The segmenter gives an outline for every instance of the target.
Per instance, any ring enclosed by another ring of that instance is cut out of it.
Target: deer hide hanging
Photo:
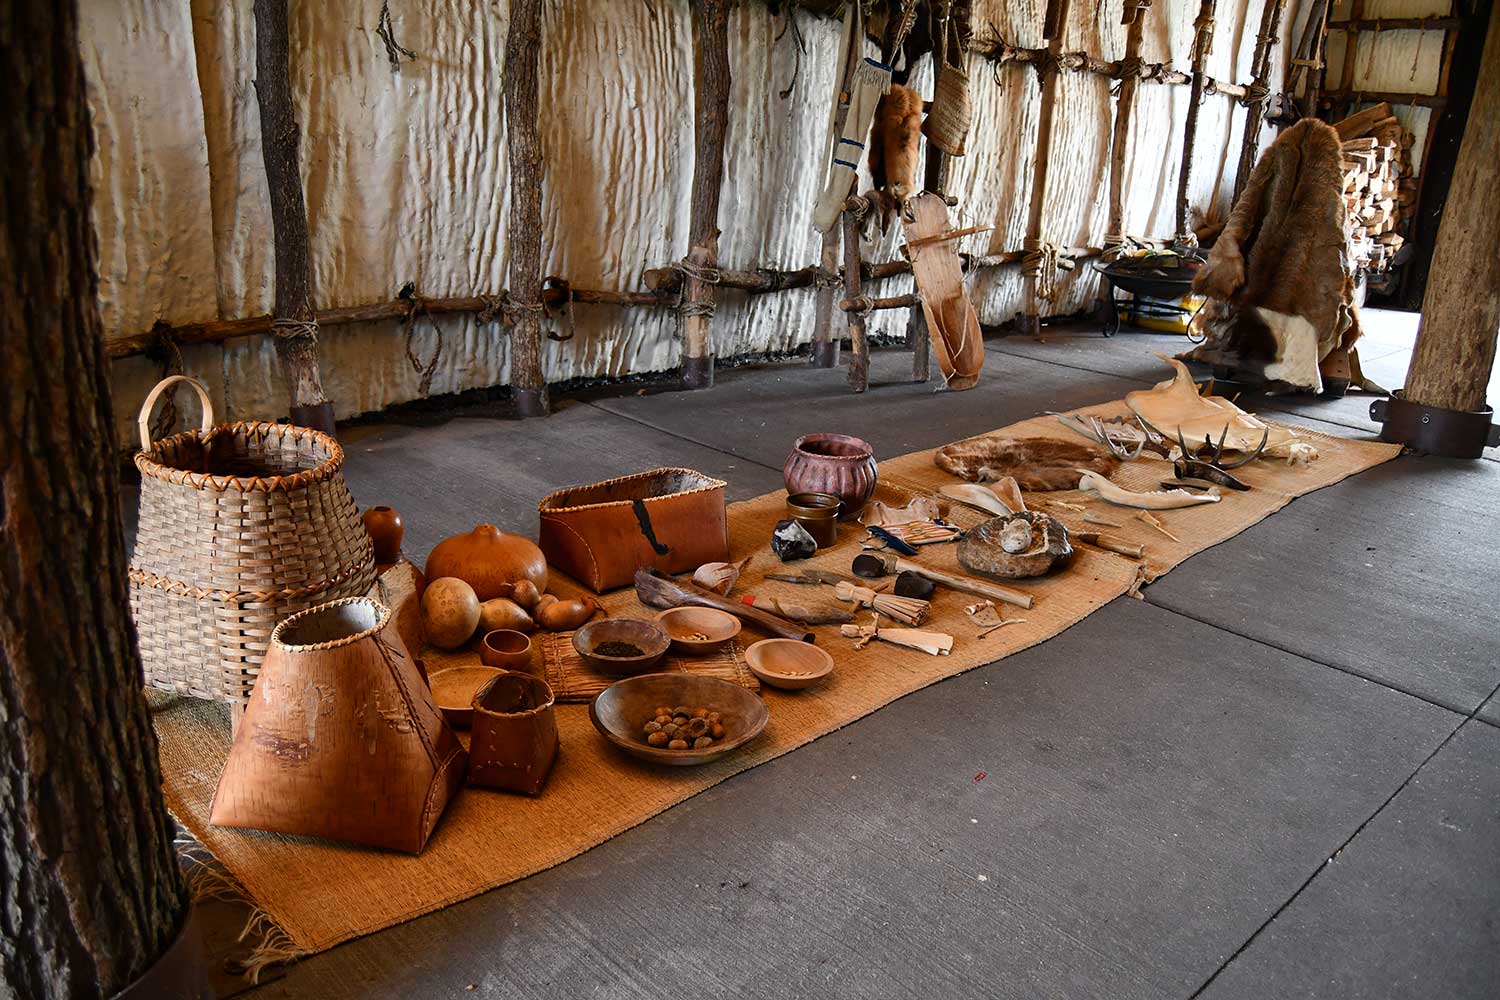
[[[1297,389],[1322,390],[1319,363],[1335,348],[1351,348],[1360,333],[1353,303],[1354,281],[1346,266],[1346,236],[1340,140],[1334,128],[1314,119],[1305,119],[1282,133],[1260,160],[1194,283],[1194,291],[1210,297],[1198,323],[1208,339],[1183,357],[1231,369],[1237,378],[1283,383]]]

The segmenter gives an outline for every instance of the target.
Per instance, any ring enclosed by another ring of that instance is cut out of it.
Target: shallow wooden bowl
[[[692,766],[717,760],[754,739],[766,726],[770,715],[765,703],[754,693],[732,682],[697,674],[674,672],[639,675],[616,683],[598,695],[590,705],[590,716],[594,726],[607,740],[623,751],[642,760],[673,766]],[[663,705],[704,707],[719,712],[726,731],[725,736],[702,750],[674,750],[653,747],[646,743],[642,728],[651,718],[656,708]]]
[[[752,672],[764,683],[786,690],[797,690],[816,684],[833,670],[834,662],[830,654],[817,646],[793,639],[773,638],[755,642],[746,651],[746,662]]]
[[[738,635],[742,627],[740,620],[734,616],[716,609],[696,607],[679,607],[663,611],[655,616],[655,621],[668,635],[672,643],[680,650],[687,653],[701,654],[713,651]],[[702,634],[707,639],[693,639],[694,634]]]
[[[479,689],[504,671],[488,666],[461,666],[435,671],[429,676],[429,685],[436,705],[453,727],[467,728],[471,725],[473,716],[472,700]]]
[[[670,640],[666,632],[656,624],[644,620],[619,618],[615,619],[603,619],[588,623],[574,633],[572,640],[573,646],[585,663],[594,669],[607,674],[626,676],[646,673],[660,661],[670,646]],[[596,652],[598,647],[612,641],[630,643],[643,651],[640,655],[624,657],[601,655]]]

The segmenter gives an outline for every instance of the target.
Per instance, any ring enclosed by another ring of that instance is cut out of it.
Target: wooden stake
[[[1491,16],[1470,111],[1439,229],[1424,297],[1422,317],[1403,396],[1410,402],[1464,412],[1478,411],[1486,404],[1486,390],[1496,355],[1497,332],[1500,328],[1500,198],[1496,197],[1493,181],[1494,164],[1500,161],[1500,15]]]
[[[323,389],[316,346],[318,327],[311,295],[310,244],[299,160],[299,128],[294,113],[290,84],[287,0],[255,0],[253,9],[256,29],[256,91],[260,116],[262,148],[272,220],[275,275],[272,329],[276,334],[276,351],[289,391],[290,416],[293,422],[335,434],[335,412]]]
[[[1123,191],[1124,169],[1139,81],[1139,72],[1135,68],[1139,66],[1146,10],[1126,0],[1125,11],[1128,22],[1125,53],[1122,61],[1121,76],[1112,140],[1109,199],[1109,218],[1106,232],[1110,236],[1124,237],[1124,204]]]
[[[841,341],[832,337],[832,322],[836,290],[832,282],[818,286],[815,301],[814,337],[810,362],[814,367],[825,368],[838,367]],[[833,227],[822,234],[820,265],[826,272],[837,273],[842,227]]]
[[[509,226],[510,253],[509,268],[510,297],[514,318],[511,333],[512,355],[512,383],[517,413],[522,418],[545,416],[550,408],[541,363],[541,154],[538,130],[538,64],[541,39],[541,0],[512,0],[503,77],[511,203]]]
[[[692,21],[694,44],[694,168],[690,202],[689,261],[698,268],[712,269],[717,266],[718,212],[722,179],[730,81],[728,49],[728,0],[693,0]],[[713,359],[711,333],[714,294],[712,285],[690,271],[686,278],[682,321],[684,352],[683,363],[684,380],[689,388],[707,388],[713,385]]]
[[[1048,53],[1041,70],[1041,91],[1037,141],[1027,225],[1027,240],[1032,243],[1041,239],[1052,131],[1056,112],[1056,98],[1059,81],[1058,59],[1062,50],[1063,37],[1068,19],[1070,0],[1049,0],[1046,14]],[[1036,337],[1040,332],[1041,300],[1038,289],[1038,277],[1029,273],[1024,280],[1023,307],[1018,323],[1019,331]]]
[[[841,216],[843,235],[844,271],[844,288],[846,300],[855,300],[861,296],[861,272],[859,234],[859,218],[850,204],[864,205],[863,199],[852,198],[847,201]],[[849,363],[848,384],[855,393],[863,393],[868,387],[868,374],[869,358],[866,334],[866,317],[864,311],[849,311],[845,313],[851,340],[851,357]]]
[[[1258,88],[1256,97],[1247,108],[1240,156],[1235,181],[1233,201],[1237,202],[1256,163],[1261,132],[1264,124],[1264,114],[1271,95],[1267,85],[1272,51],[1279,38],[1280,24],[1286,0],[1265,0],[1261,24],[1252,61],[1253,86]]]
[[[1189,187],[1199,114],[1204,90],[1206,60],[1212,44],[1216,0],[1201,0],[1193,44],[1191,97],[1187,112],[1177,196],[1176,236],[1179,243],[1195,245],[1196,241],[1189,224]]]

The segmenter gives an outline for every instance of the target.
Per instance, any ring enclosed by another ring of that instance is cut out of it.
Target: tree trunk
[[[728,56],[728,0],[694,0],[691,12],[694,50],[694,167],[690,200],[689,242],[695,265],[710,269],[717,267],[718,212],[722,183],[731,75]],[[690,388],[705,388],[713,385],[713,357],[711,333],[714,288],[691,273],[686,276],[683,317],[684,380]]]
[[[1138,89],[1140,56],[1146,12],[1150,8],[1129,7],[1127,2],[1127,12],[1130,18],[1123,62],[1131,67],[1132,71],[1122,76],[1119,86],[1117,107],[1112,136],[1107,234],[1111,237],[1124,237],[1124,169]]]
[[[97,997],[115,994],[161,955],[186,917],[187,899],[162,798],[156,742],[144,699],[142,670],[130,621],[116,453],[98,305],[88,178],[91,138],[73,0],[0,0],[0,124],[13,150],[0,163],[0,364],[0,660],[0,995],[30,998]]]
[[[855,393],[862,393],[868,388],[869,370],[869,353],[866,332],[866,313],[862,310],[844,311],[852,345],[847,376],[848,385]],[[844,296],[850,300],[858,299],[862,293],[862,272],[859,233],[859,216],[847,208],[841,214],[844,267]],[[873,206],[866,210],[873,211]]]
[[[263,155],[273,227],[275,274],[273,318],[277,354],[289,388],[292,421],[333,433],[334,411],[323,390],[316,347],[317,325],[311,297],[310,244],[299,160],[299,127],[295,118],[290,85],[287,0],[254,0],[256,35],[256,90],[259,108]]]
[[[1062,50],[1063,38],[1068,20],[1070,0],[1048,0],[1045,32],[1048,42],[1048,56],[1040,71],[1041,87],[1036,148],[1033,165],[1033,177],[1028,208],[1027,233],[1028,249],[1043,242],[1042,233],[1052,132],[1056,113],[1056,101],[1060,75],[1057,60]],[[1017,324],[1017,332],[1034,336],[1040,335],[1042,291],[1054,276],[1032,273],[1028,267],[1023,286],[1023,308]]]
[[[1486,391],[1495,358],[1500,317],[1500,197],[1496,196],[1493,180],[1494,163],[1500,162],[1500,16],[1491,16],[1481,67],[1460,152],[1440,225],[1424,300],[1421,322],[1403,395],[1409,402],[1465,412],[1479,411],[1486,404]]]
[[[1208,55],[1212,45],[1216,0],[1201,0],[1199,13],[1195,23],[1195,33],[1192,52],[1192,80],[1185,127],[1184,140],[1177,195],[1176,222],[1176,236],[1179,243],[1195,245],[1189,218],[1189,189],[1198,120],[1200,113],[1206,77],[1205,69]]]
[[[511,5],[503,78],[511,201],[509,227],[509,297],[515,313],[511,331],[512,358],[511,377],[518,415],[525,417],[545,416],[550,408],[541,359],[541,276],[541,153],[538,129],[539,101],[539,54],[541,42],[541,0],[515,0]]]

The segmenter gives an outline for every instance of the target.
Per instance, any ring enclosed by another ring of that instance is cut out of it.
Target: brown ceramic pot
[[[482,524],[469,533],[453,536],[439,543],[430,553],[426,566],[426,578],[456,577],[469,583],[481,602],[494,598],[511,596],[513,583],[528,578],[544,593],[548,582],[547,562],[540,548],[528,538],[504,533],[492,524]]]
[[[364,526],[373,543],[375,563],[382,565],[395,563],[400,557],[402,543],[404,532],[404,524],[398,511],[388,506],[373,506],[365,510],[362,516]]]
[[[825,493],[837,496],[843,503],[840,519],[849,520],[858,516],[874,493],[877,479],[877,465],[870,445],[861,439],[841,434],[817,433],[803,436],[796,441],[784,467],[784,481],[788,494],[809,493]]]
[[[559,750],[559,738],[554,709],[554,692],[543,679],[527,674],[507,671],[500,674],[474,696],[468,779],[470,785],[514,791],[534,796],[540,792],[548,777]]]

